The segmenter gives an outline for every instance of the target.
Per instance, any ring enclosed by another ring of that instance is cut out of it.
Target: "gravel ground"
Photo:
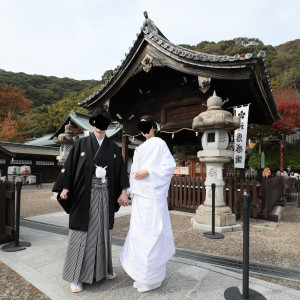
[[[300,210],[295,203],[287,203],[285,207],[280,221],[275,229],[263,227],[250,227],[250,260],[280,266],[300,269],[300,240],[299,236],[300,228]],[[217,255],[232,257],[236,257],[242,259],[242,231],[224,233],[224,239],[208,239],[203,236],[203,231],[198,229],[194,229],[191,224],[191,214],[172,211],[170,213],[175,243],[176,247],[186,249]],[[48,299],[47,297],[12,270],[0,262],[0,299]],[[57,201],[50,199],[53,194],[49,188],[39,188],[35,189],[25,189],[21,191],[21,218],[61,211],[61,208]],[[130,216],[125,216],[116,219],[113,234],[116,237],[125,238],[129,228]],[[251,275],[251,276],[296,289],[300,290],[300,285],[297,283],[264,277]]]
[[[41,300],[46,300],[51,299],[46,296],[39,290],[23,278],[17,273],[0,261],[0,299],[6,300],[11,299],[15,300],[16,299]]]
[[[300,269],[300,240],[299,236],[300,228],[300,210],[295,203],[287,203],[285,207],[280,221],[275,229],[263,227],[254,227],[250,226],[250,261],[254,261],[281,266]],[[237,258],[242,259],[243,231],[229,232],[224,233],[224,239],[209,239],[203,236],[203,231],[198,229],[194,229],[191,224],[191,215],[174,211],[170,212],[173,233],[176,247],[211,254]],[[113,234],[115,237],[125,238],[128,230],[130,220],[130,216],[126,216],[116,219]],[[258,278],[300,290],[300,285],[297,283],[257,276]]]
[[[54,193],[48,188],[36,188],[34,189],[25,189],[21,190],[21,204],[20,215],[21,219],[27,217],[29,217],[62,211],[62,209],[58,202],[50,198]]]
[[[263,227],[259,228],[250,227],[250,260],[253,261],[276,265],[285,267],[300,268],[300,261],[299,257],[300,241],[299,237],[300,227],[300,209],[297,209],[295,204],[287,204],[284,209],[282,217],[276,229],[267,228]],[[209,239],[203,236],[203,231],[199,229],[194,229],[191,224],[191,216],[186,214],[180,214],[180,212],[171,211],[170,215],[176,247],[186,249],[212,254],[224,256],[242,258],[243,231],[229,232],[224,233],[224,239]],[[117,237],[125,238],[128,230],[130,216],[125,216],[115,220],[113,235]]]

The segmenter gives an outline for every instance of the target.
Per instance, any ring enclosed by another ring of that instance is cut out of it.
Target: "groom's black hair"
[[[111,115],[108,110],[104,107],[103,106],[95,109],[91,115],[90,120],[89,118],[89,123],[93,126],[95,126],[94,122],[97,117],[101,116],[106,119],[107,119],[108,125],[110,124],[111,120]]]

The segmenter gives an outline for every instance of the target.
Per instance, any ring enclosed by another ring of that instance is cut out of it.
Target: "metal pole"
[[[212,235],[215,235],[215,191],[216,185],[214,184],[211,185],[212,191]]]
[[[252,202],[250,197],[245,190],[242,197],[243,211],[243,290],[242,295],[237,287],[231,287],[225,290],[224,294],[225,300],[240,300],[244,299],[263,300],[267,299],[261,294],[253,290],[249,289],[249,207],[251,206],[256,207],[254,203]]]
[[[299,180],[300,176],[298,174],[297,179],[297,199],[298,209],[300,206],[300,200],[299,196],[300,190],[300,181]]]
[[[20,202],[21,196],[22,182],[17,182],[16,185],[17,192],[16,207],[16,213],[15,211],[16,218],[15,227],[16,225],[15,232],[15,241],[4,246],[1,249],[6,252],[13,252],[23,250],[27,248],[25,247],[30,247],[31,245],[31,243],[27,242],[19,242],[20,219]]]
[[[250,200],[250,195],[247,195],[244,191],[244,195],[242,196],[243,210],[243,299],[249,299],[249,207],[251,199]]]
[[[19,245],[19,238],[20,220],[20,197],[22,186],[22,182],[17,182],[16,185],[17,194],[16,205],[16,222],[15,239],[15,247],[18,247]]]
[[[204,232],[203,235],[208,238],[217,239],[225,238],[224,237],[224,235],[220,233],[215,233],[215,191],[216,185],[214,183],[211,185],[212,191],[212,231],[210,232]]]

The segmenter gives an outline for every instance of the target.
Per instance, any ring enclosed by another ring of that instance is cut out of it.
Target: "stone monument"
[[[206,195],[205,202],[196,210],[196,218],[192,219],[193,227],[205,230],[210,230],[212,225],[212,191],[211,186],[213,182],[216,186],[215,195],[215,232],[222,232],[238,230],[242,229],[241,225],[236,223],[236,216],[232,212],[231,208],[227,206],[224,201],[223,191],[224,187],[223,174],[223,167],[224,163],[228,163],[233,157],[234,152],[231,150],[227,150],[229,143],[228,130],[234,130],[240,126],[240,121],[239,117],[233,117],[231,113],[220,108],[226,101],[223,102],[221,98],[214,93],[207,101],[207,111],[201,113],[194,118],[192,126],[195,131],[199,132],[203,132],[202,137],[202,146],[204,150],[198,151],[197,155],[200,161],[205,163],[206,167],[206,179],[205,183],[206,191]]]
[[[69,124],[65,125],[65,132],[58,135],[58,137],[54,137],[53,139],[56,144],[60,145],[60,154],[61,155],[57,156],[57,160],[62,163],[64,163],[66,160],[70,150],[75,142],[79,139],[78,135],[75,135],[74,132],[74,126],[73,126],[70,121]]]
[[[56,157],[59,162],[63,164],[64,164],[73,145],[79,138],[79,136],[74,134],[74,127],[71,123],[71,121],[70,120],[69,124],[65,125],[65,132],[58,135],[58,137],[54,137],[53,139],[56,144],[60,145],[60,155]],[[53,192],[53,194],[50,198],[54,200],[58,199],[57,198],[57,193]]]

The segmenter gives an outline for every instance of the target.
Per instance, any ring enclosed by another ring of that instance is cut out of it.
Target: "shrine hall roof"
[[[25,144],[18,143],[0,142],[0,147],[11,153],[16,154],[38,155],[49,156],[55,156],[59,155],[59,149],[57,148],[42,146],[25,145]]]
[[[24,145],[41,146],[45,146],[56,147],[60,146],[56,144],[53,139],[56,135],[56,138],[59,134],[64,132],[65,125],[67,125],[70,121],[76,126],[85,131],[93,132],[94,130],[93,126],[90,125],[89,120],[89,116],[76,112],[72,110],[62,124],[57,130],[55,133],[46,135],[40,138],[24,143]],[[122,131],[122,125],[118,123],[116,124],[112,124],[108,129],[106,132],[107,137],[109,138],[114,137],[121,129]]]
[[[121,60],[121,64],[114,69],[112,74],[99,89],[83,101],[77,104],[80,106],[88,108],[99,101],[103,104],[103,99],[107,100],[106,95],[108,91],[112,90],[114,85],[121,79],[127,68],[134,58],[136,54],[140,49],[145,41],[150,44],[160,52],[165,55],[187,66],[204,68],[209,69],[214,73],[213,69],[229,69],[252,68],[258,69],[261,75],[257,75],[257,80],[263,82],[264,90],[268,96],[274,120],[280,118],[271,86],[264,59],[265,53],[261,50],[256,57],[253,53],[249,53],[242,55],[237,54],[233,56],[208,54],[187,49],[181,46],[176,45],[168,40],[148,17],[146,15],[146,19],[140,31],[137,35],[137,39],[133,42],[133,46],[129,48],[129,53],[125,53],[125,59]],[[195,74],[195,68],[191,74],[201,76],[203,76],[199,70],[199,74]]]

